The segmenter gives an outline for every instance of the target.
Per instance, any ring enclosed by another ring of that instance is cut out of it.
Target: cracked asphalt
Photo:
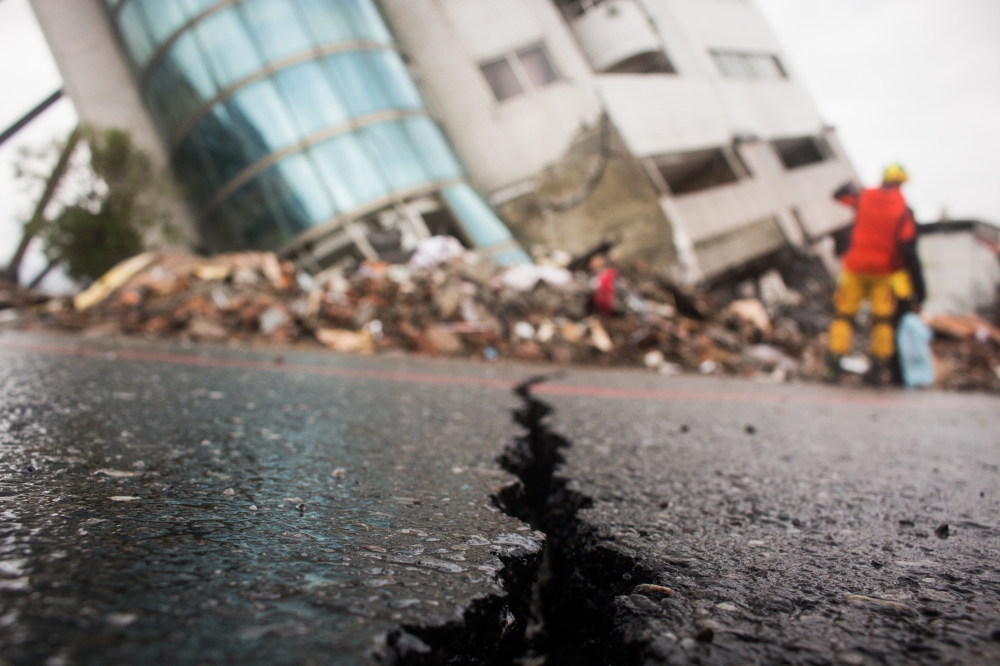
[[[489,499],[496,485],[509,479],[492,460],[515,430],[505,410],[515,403],[504,392],[481,386],[355,379],[317,374],[324,360],[310,357],[304,372],[272,362],[272,356],[222,354],[211,359],[174,352],[172,357],[105,347],[80,357],[70,347],[26,348],[0,347],[0,664],[190,663],[355,664],[433,657],[439,646],[455,652],[464,632],[477,634],[478,646],[496,650],[504,634],[517,631],[518,602],[504,591],[505,578],[516,578],[518,560],[531,563],[544,541],[524,524],[500,513]]]
[[[494,495],[515,480],[496,460],[521,429],[510,419],[512,384],[540,371],[537,366],[158,345],[137,342],[3,336],[0,347],[0,664],[206,663],[339,664],[503,663],[513,656],[528,618],[528,596],[546,536],[495,508]],[[997,663],[1000,659],[1000,399],[973,395],[877,393],[809,386],[773,386],[710,378],[666,378],[637,371],[572,369],[535,390],[558,410],[546,423],[570,441],[549,506],[547,547],[553,553],[521,663],[547,664],[798,664]],[[579,621],[575,636],[564,625]]]
[[[597,598],[609,609],[599,620],[609,634],[607,649],[593,636],[575,636],[561,663],[732,664],[1000,664],[1000,400],[982,395],[851,392],[815,386],[781,386],[755,392],[746,383],[703,382],[719,394],[696,400],[615,402],[589,396],[543,396],[557,410],[548,427],[571,442],[555,480],[565,489],[550,501],[550,510],[583,505],[553,539],[564,557],[562,574],[569,582],[551,602],[550,616],[567,615]],[[574,621],[595,622],[602,609]]]

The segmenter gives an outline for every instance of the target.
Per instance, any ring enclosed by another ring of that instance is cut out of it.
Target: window
[[[722,51],[713,51],[712,56],[721,73],[727,78],[767,80],[775,80],[789,78],[777,55]]]
[[[250,40],[239,16],[233,7],[216,13],[199,24],[195,30],[219,88],[225,87],[260,69],[263,65],[256,50]]]
[[[677,195],[691,193],[717,186],[739,181],[739,176],[722,148],[701,151],[671,154],[653,158],[657,169],[666,182],[673,194]]]
[[[513,53],[506,54],[502,57],[481,65],[481,71],[489,84],[497,100],[501,101],[542,88],[558,80],[558,75],[542,45],[538,44]]]
[[[557,0],[557,4],[569,20],[582,15],[589,11],[595,7],[601,5],[606,0]]]
[[[523,94],[523,90],[508,60],[504,58],[481,66],[481,70],[489,83],[497,100],[502,101],[515,96]]]
[[[533,88],[541,88],[557,80],[557,76],[541,45],[522,51],[517,54],[518,60]]]
[[[675,74],[676,70],[667,56],[661,51],[648,51],[628,58],[608,69],[605,73],[638,74]]]
[[[771,142],[774,148],[786,169],[796,169],[811,164],[822,162],[832,157],[832,152],[827,142],[821,137],[801,137],[789,139],[778,140]]]
[[[267,60],[272,61],[307,50],[313,45],[297,17],[296,12],[289,0],[246,0],[242,6],[243,15],[257,40],[257,44],[261,47]]]
[[[275,77],[276,82],[285,99],[304,137],[309,136],[322,129],[344,123],[350,116],[346,107],[332,90],[327,78],[318,63],[311,61],[281,71]]]

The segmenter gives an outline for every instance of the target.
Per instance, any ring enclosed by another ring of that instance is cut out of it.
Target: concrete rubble
[[[830,320],[833,282],[817,260],[791,253],[751,279],[727,281],[711,289],[684,288],[642,262],[616,268],[559,253],[536,264],[500,269],[476,252],[464,250],[454,239],[438,237],[425,241],[407,263],[393,264],[367,261],[349,270],[341,268],[310,275],[270,253],[238,253],[211,257],[153,252],[126,261],[75,298],[47,299],[11,292],[0,301],[0,321],[10,328],[76,331],[93,338],[120,334],[237,344],[322,345],[338,352],[366,354],[397,350],[435,355],[542,362],[640,366],[664,374],[727,374],[776,383],[797,379],[819,379],[825,360],[825,332]],[[1000,390],[1000,328],[974,316],[932,318],[940,386],[956,389]]]

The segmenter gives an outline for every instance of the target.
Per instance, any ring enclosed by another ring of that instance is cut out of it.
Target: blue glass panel
[[[273,203],[280,211],[287,232],[296,235],[323,222],[329,221],[333,214],[332,206],[326,193],[307,157],[299,155],[271,168],[261,176],[268,184],[273,195]]]
[[[212,6],[218,4],[219,0],[179,0],[180,3],[188,18],[193,18]]]
[[[401,109],[418,109],[423,107],[422,99],[410,75],[398,53],[386,50],[387,51],[368,51],[368,58],[372,67],[388,94],[393,107]]]
[[[194,39],[190,33],[186,33],[175,44],[160,63],[152,71],[147,88],[150,107],[159,120],[166,135],[171,138],[202,104],[212,98],[216,93],[216,87],[204,63]]]
[[[238,14],[232,7],[212,15],[199,24],[196,31],[216,81],[220,87],[225,87],[261,68],[262,64]]]
[[[200,101],[204,102],[213,98],[218,90],[205,63],[205,59],[192,33],[188,32],[179,38],[168,54],[167,59],[172,61],[185,78],[187,82]]]
[[[199,122],[191,134],[195,140],[200,142],[217,173],[220,182],[224,183],[229,181],[253,161],[240,140],[235,124],[224,105],[215,105],[208,115]]]
[[[284,148],[298,140],[298,133],[271,80],[265,79],[243,89],[227,102],[231,117],[240,129],[241,135],[254,159],[259,159],[276,150]]]
[[[180,181],[189,196],[200,206],[206,205],[216,190],[221,186],[215,169],[205,152],[198,135],[194,134],[185,139],[179,147],[174,157],[174,167]]]
[[[186,21],[185,14],[175,0],[132,0],[133,3],[138,3],[146,20],[146,24],[154,41],[158,45],[163,43],[181,27]]]
[[[509,230],[486,203],[469,185],[462,183],[445,188],[442,192],[444,199],[467,235],[476,247],[487,249],[514,242]],[[508,265],[515,263],[529,263],[529,259],[522,249],[514,252],[508,250],[495,256],[494,260]]]
[[[308,49],[312,46],[311,42],[299,20],[296,9],[290,0],[246,0],[242,6],[244,15],[267,59],[273,61]]]
[[[269,250],[279,247],[290,239],[285,227],[284,220],[275,205],[272,189],[266,179],[258,178],[241,187],[229,200],[230,217],[240,234],[245,247],[252,249]]]
[[[312,151],[315,162],[325,183],[332,193],[338,209],[342,212],[347,212],[388,193],[388,188],[369,157],[356,137],[350,134],[334,138],[315,147]]]
[[[306,21],[307,26],[314,38],[316,45],[320,45],[345,42],[354,39],[350,25],[341,12],[335,0],[296,0]]]
[[[213,253],[244,249],[244,242],[237,232],[234,224],[229,206],[225,205],[213,212],[202,226],[202,236],[209,251]]]
[[[351,113],[355,117],[390,108],[389,102],[363,52],[349,52],[329,56],[326,60],[341,99],[345,101]]]
[[[426,117],[406,118],[403,123],[429,173],[433,179],[438,180],[460,177],[464,171],[435,123]]]
[[[392,43],[392,37],[379,12],[370,0],[338,0],[344,14],[352,24],[354,33],[358,39],[388,43]]]
[[[305,154],[298,154],[284,160],[274,167],[286,184],[287,192],[283,206],[291,222],[297,220],[300,224],[299,231],[327,221],[336,213],[327,190],[322,184],[310,159]],[[301,215],[293,215],[288,212],[296,208],[301,209]],[[294,199],[294,205],[289,204]]]
[[[141,68],[147,63],[154,50],[154,46],[141,17],[139,13],[137,4],[133,1],[122,9],[118,18],[119,29],[134,64]]]
[[[427,182],[431,180],[416,153],[406,132],[399,122],[386,122],[363,128],[359,133],[382,173],[387,179],[394,191],[401,191]]]
[[[310,135],[323,128],[342,123],[349,118],[348,110],[333,92],[326,75],[316,62],[308,62],[283,70],[275,76],[275,80],[300,128],[304,136]]]
[[[180,106],[189,106],[190,98],[182,92],[178,95],[174,89],[177,82],[176,72],[162,64],[154,70],[146,89],[146,99],[152,115],[163,134],[167,136],[172,136],[182,121],[185,114],[178,112]]]

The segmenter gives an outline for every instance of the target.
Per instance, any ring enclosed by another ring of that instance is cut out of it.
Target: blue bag
[[[935,377],[934,359],[929,344],[935,335],[916,313],[909,312],[902,317],[897,330],[897,346],[904,384],[909,388],[930,386],[934,383]]]

